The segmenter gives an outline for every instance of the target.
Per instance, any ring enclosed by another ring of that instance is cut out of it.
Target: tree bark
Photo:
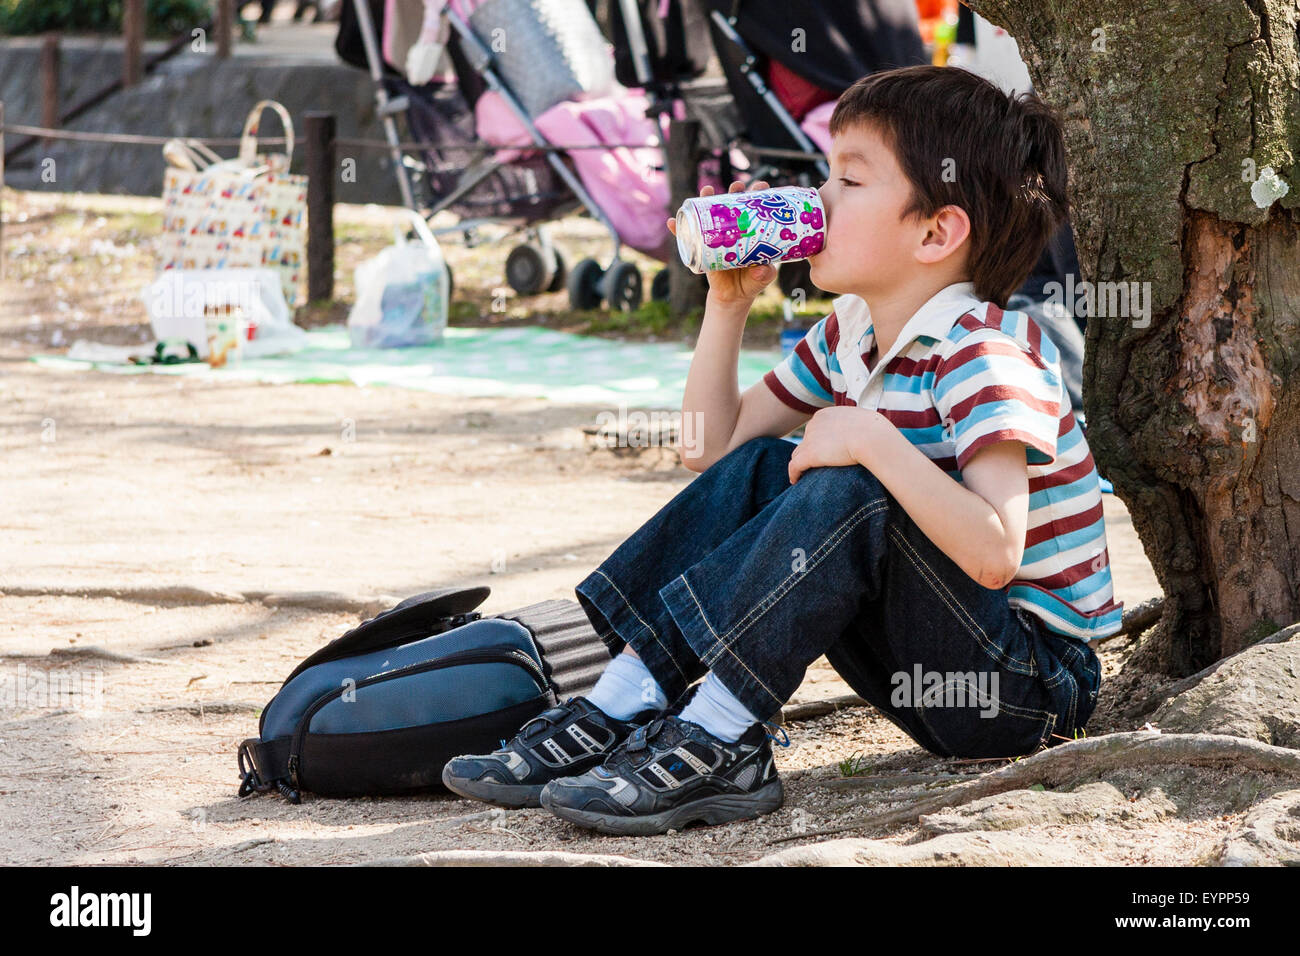
[[[1135,654],[1132,665],[1182,677],[1300,619],[1300,341],[1300,187],[1263,209],[1251,197],[1252,182],[1268,166],[1286,183],[1294,179],[1300,132],[1300,67],[1295,0],[969,0],[969,6],[1016,37],[1037,91],[1063,115],[1070,162],[1072,217],[1084,282],[1147,283],[1149,314],[1105,315],[1102,295],[1087,322],[1084,401],[1089,443],[1100,467],[1126,505],[1167,598],[1162,619]]]

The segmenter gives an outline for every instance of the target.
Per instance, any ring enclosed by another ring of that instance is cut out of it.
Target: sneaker
[[[490,754],[457,756],[448,762],[442,772],[442,783],[455,794],[508,808],[540,807],[539,797],[544,785],[557,777],[579,774],[598,764],[637,727],[651,721],[660,712],[649,709],[625,721],[611,718],[585,698],[578,696],[547,710],[526,723],[512,739]]]
[[[651,835],[681,828],[694,821],[717,824],[753,818],[780,809],[784,800],[783,786],[774,765],[769,738],[763,724],[755,724],[735,743],[722,742],[698,725],[674,715],[663,715],[635,731],[600,765],[585,773],[558,778],[547,784],[541,795],[541,805],[565,820],[612,835]]]

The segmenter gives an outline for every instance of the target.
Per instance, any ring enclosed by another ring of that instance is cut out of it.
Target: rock
[[[1277,786],[1271,775],[1226,768],[1215,771],[1204,768],[1163,766],[1146,768],[1135,767],[1106,774],[1106,778],[1128,793],[1139,787],[1142,795],[1133,807],[1153,796],[1158,796],[1162,802],[1167,801],[1175,808],[1168,815],[1193,819],[1247,812]]]
[[[1058,839],[1036,839],[1004,832],[946,834],[915,844],[901,845],[880,840],[854,838],[833,840],[806,846],[795,847],[768,855],[748,865],[761,866],[1068,866],[1102,863],[1102,859],[1093,851],[1074,847]]]
[[[1177,813],[1176,805],[1158,788],[1132,802],[1111,783],[1094,782],[1071,791],[1018,790],[975,800],[967,804],[919,817],[920,829],[931,834],[1008,830],[1027,826],[1097,822],[1114,823],[1150,823]]]
[[[1279,792],[1248,813],[1241,829],[1227,837],[1218,852],[1214,862],[1222,866],[1300,866],[1300,789]]]
[[[1151,722],[1166,732],[1185,733],[1201,732],[1234,735],[1282,747],[1300,748],[1300,639],[1294,637],[1286,642],[1255,645],[1226,660],[1195,685],[1162,704],[1151,717]]]

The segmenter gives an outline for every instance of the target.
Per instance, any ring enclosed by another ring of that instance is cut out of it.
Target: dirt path
[[[446,796],[288,804],[275,797],[237,800],[234,747],[256,729],[256,712],[298,660],[360,619],[359,613],[270,607],[254,601],[193,606],[73,595],[81,589],[192,587],[221,592],[335,591],[400,597],[436,586],[487,582],[494,590],[483,610],[492,614],[548,598],[573,598],[572,586],[693,477],[658,449],[629,460],[585,447],[580,430],[600,409],[337,386],[261,386],[48,371],[6,360],[1,493],[7,503],[0,580],[5,655],[9,671],[102,673],[102,714],[46,707],[9,710],[0,722],[0,859],[13,863],[356,861],[453,848],[534,849],[552,847],[662,859],[723,862],[759,856],[797,820],[812,829],[833,815],[834,798],[802,778],[791,781],[788,807],[766,821],[638,842],[589,837],[535,810],[511,814],[505,830],[489,819],[458,820],[483,808]],[[781,769],[835,778],[838,762],[856,753],[918,769],[941,763],[921,752],[889,722],[860,709],[791,727],[792,747],[777,751]],[[1106,498],[1121,597],[1136,602],[1155,591],[1118,500]],[[101,647],[159,663],[68,659],[51,669],[49,650]],[[797,699],[832,697],[850,690],[820,661]],[[342,440],[343,422],[353,422],[352,441]]]
[[[0,314],[0,451],[3,455],[0,567],[0,649],[5,673],[79,678],[102,690],[99,710],[0,700],[0,863],[314,863],[366,861],[446,849],[568,850],[673,862],[742,863],[788,845],[770,842],[842,821],[854,793],[832,787],[846,758],[879,773],[982,769],[940,760],[920,750],[890,722],[862,707],[790,726],[791,745],[776,752],[788,788],[787,806],[763,820],[636,841],[591,836],[536,810],[486,817],[481,806],[445,795],[289,804],[277,797],[236,798],[235,746],[256,731],[256,714],[296,662],[358,621],[363,614],[235,600],[197,604],[141,595],[147,590],[187,586],[212,592],[344,592],[365,597],[409,594],[435,587],[487,582],[494,592],[481,611],[492,614],[548,598],[573,598],[573,586],[693,477],[665,450],[625,458],[586,447],[581,431],[603,409],[504,399],[462,399],[392,389],[299,385],[274,386],[43,370],[24,359],[49,341],[32,341],[38,291],[27,285],[27,298],[9,297]],[[1149,826],[1145,837],[1100,824],[1069,829],[1080,860],[1180,863],[1198,859],[1230,823],[1209,812]],[[1119,598],[1134,605],[1159,590],[1120,501],[1104,499]],[[124,293],[94,312],[95,290],[79,286],[80,335],[102,325],[105,340],[131,341],[138,322]],[[824,661],[817,662],[795,701],[850,693]],[[1108,674],[1119,669],[1120,650],[1103,653]],[[888,839],[902,846],[916,835],[905,827]]]

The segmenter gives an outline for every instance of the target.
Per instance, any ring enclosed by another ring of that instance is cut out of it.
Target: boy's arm
[[[890,421],[875,411],[870,411],[852,446],[853,457],[876,476],[927,537],[982,587],[999,590],[1013,581],[1023,558],[1029,504],[1026,446],[1017,440],[1005,440],[986,445],[973,455],[962,470],[963,484],[954,480],[906,438]]]
[[[701,472],[732,450],[750,439],[764,435],[779,437],[787,434],[811,418],[811,413],[795,410],[777,398],[761,379],[739,395],[737,370],[743,330],[751,303],[733,304],[713,301],[711,297],[706,302],[706,307],[683,395],[680,449],[683,465],[691,471]]]

